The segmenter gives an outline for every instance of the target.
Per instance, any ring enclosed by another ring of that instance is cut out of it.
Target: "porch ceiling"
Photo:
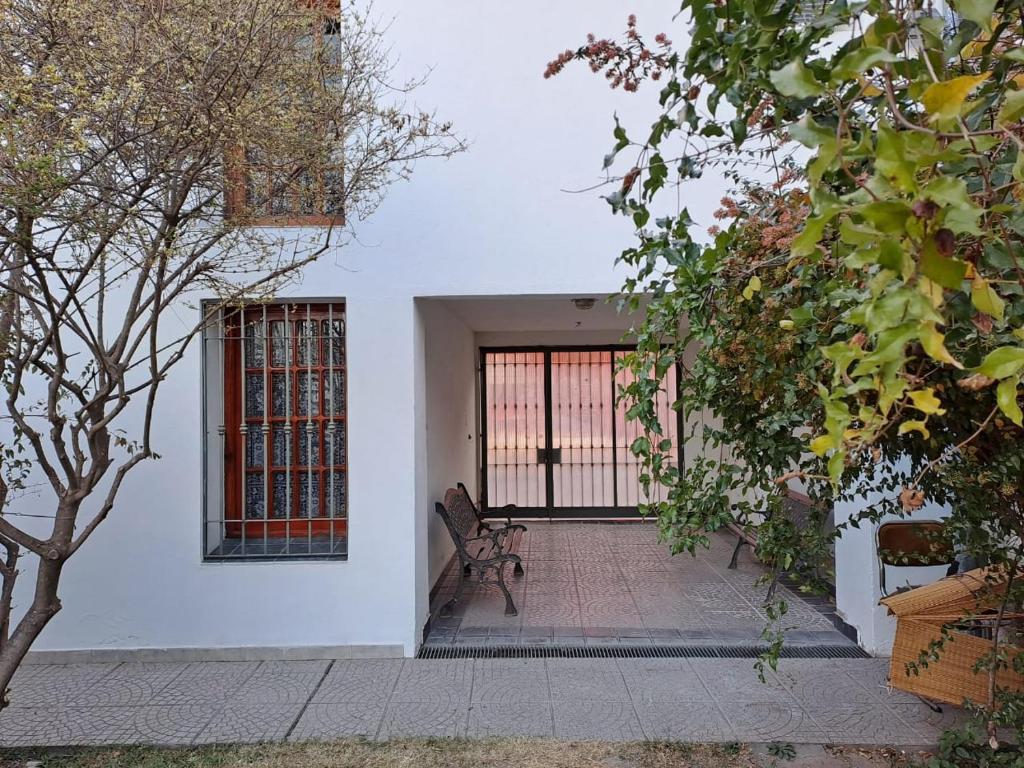
[[[526,331],[568,331],[577,330],[626,332],[639,318],[638,314],[631,315],[619,314],[614,302],[608,303],[605,294],[580,293],[571,295],[537,296],[466,297],[440,299],[441,303],[472,330],[477,332]],[[573,300],[578,298],[594,299],[594,307],[584,310],[578,309]]]

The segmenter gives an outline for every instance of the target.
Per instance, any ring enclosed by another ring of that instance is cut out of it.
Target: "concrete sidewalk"
[[[271,741],[326,740],[355,736],[373,738],[522,736],[567,739],[783,742],[911,746],[935,744],[941,731],[960,717],[955,707],[938,716],[913,697],[886,690],[886,660],[786,660],[766,684],[759,682],[749,659],[575,659],[427,660],[381,660],[28,665],[16,676],[11,707],[0,714],[0,747],[117,744],[175,745]]]

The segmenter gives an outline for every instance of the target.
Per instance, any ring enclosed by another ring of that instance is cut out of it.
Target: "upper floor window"
[[[343,202],[344,192],[341,163],[326,163],[315,170],[278,163],[257,150],[250,149],[237,153],[238,160],[229,171],[228,188],[228,206],[230,215],[243,215],[255,225],[270,226],[318,226],[341,225],[344,220]]]
[[[272,153],[253,147],[235,147],[229,150],[226,165],[226,214],[242,219],[253,226],[321,226],[340,225],[344,223],[344,183],[341,153],[342,130],[336,126],[320,126],[311,132],[308,144],[289,154],[291,159],[283,161]],[[333,0],[311,0],[310,7],[316,8],[322,21],[310,37],[310,48],[329,58],[336,54],[342,26],[339,4]],[[295,158],[307,154],[309,162]]]
[[[220,357],[206,369],[219,368],[220,386],[207,387],[207,395],[220,390],[221,448],[217,453],[222,459],[221,515],[212,514],[208,503],[205,556],[215,558],[312,556],[343,557],[347,555],[347,479],[345,317],[344,304],[287,303],[246,306],[223,313],[218,340],[207,339],[207,353],[218,352]]]

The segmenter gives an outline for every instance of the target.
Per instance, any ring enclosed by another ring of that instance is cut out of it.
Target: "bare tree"
[[[39,634],[61,607],[58,591],[62,569],[113,509],[124,478],[135,466],[155,456],[152,420],[160,384],[204,325],[223,305],[268,295],[345,233],[345,225],[371,214],[389,184],[408,175],[419,158],[450,155],[463,148],[448,126],[403,106],[407,93],[419,83],[390,86],[390,64],[381,29],[355,9],[289,0],[12,0],[0,12],[0,371],[5,395],[0,436],[0,709],[7,704],[10,679]],[[251,226],[283,199],[285,210],[322,213],[318,229],[269,229]],[[221,299],[195,324],[167,314],[199,295]],[[29,562],[36,564],[32,602],[13,613],[14,584]]]

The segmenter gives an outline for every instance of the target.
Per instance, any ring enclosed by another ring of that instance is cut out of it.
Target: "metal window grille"
[[[344,304],[329,303],[256,304],[222,312],[214,338],[207,334],[207,354],[217,352],[222,419],[217,431],[223,472],[220,515],[206,511],[205,554],[208,559],[345,558],[347,554],[347,379]]]

